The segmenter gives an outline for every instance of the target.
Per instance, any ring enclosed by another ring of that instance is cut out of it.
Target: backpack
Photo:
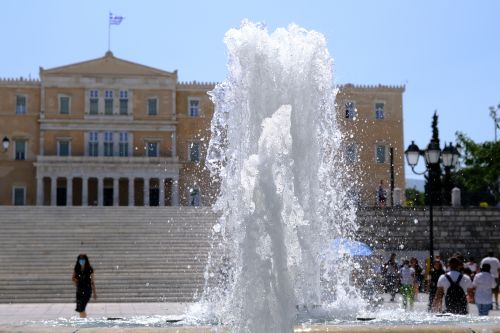
[[[448,280],[450,284],[449,288],[447,290],[445,298],[446,311],[450,313],[457,314],[468,314],[467,307],[467,300],[465,292],[459,284],[463,276],[461,273],[458,278],[454,283],[448,274],[445,274],[445,276]]]

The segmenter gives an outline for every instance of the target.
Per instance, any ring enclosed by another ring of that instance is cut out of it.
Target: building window
[[[89,114],[96,115],[97,115],[99,110],[98,106],[98,102],[99,94],[98,90],[90,90],[89,109]]]
[[[15,160],[26,160],[26,147],[27,145],[26,140],[15,140]]]
[[[200,160],[200,144],[195,142],[193,142],[189,144],[189,161],[195,162],[199,162]]]
[[[128,140],[128,133],[126,132],[120,132],[119,135],[119,156],[124,157],[125,157],[129,156],[128,145],[129,147]]]
[[[376,103],[375,106],[375,118],[378,119],[384,119],[384,103]]]
[[[200,190],[197,188],[190,188],[189,191],[189,206],[200,206],[201,204],[201,199]]]
[[[386,147],[383,145],[377,145],[376,148],[376,162],[379,163],[385,163],[386,159]]]
[[[70,98],[67,96],[60,96],[59,99],[59,113],[62,114],[69,114],[70,104]]]
[[[345,118],[348,119],[354,119],[356,116],[356,110],[354,102],[347,102],[345,105]]]
[[[355,144],[349,144],[346,148],[346,161],[351,164],[356,163],[358,159],[357,145]]]
[[[89,132],[88,135],[88,156],[98,156],[98,133],[96,132]]]
[[[13,190],[13,205],[18,206],[23,206],[25,205],[26,197],[26,191],[24,187],[14,187]]]
[[[120,115],[127,115],[128,113],[128,91],[120,91],[120,98],[119,103],[120,101],[120,107],[119,111]]]
[[[58,148],[58,156],[69,156],[71,155],[70,148],[70,141],[68,140],[60,140],[57,142]]]
[[[113,156],[113,133],[111,132],[105,132],[104,135],[104,156]]]
[[[113,113],[113,91],[109,90],[106,90],[105,93],[105,110],[104,110],[106,115],[112,115]]]
[[[159,143],[157,142],[147,142],[146,146],[147,148],[147,153],[146,151],[147,157],[158,157],[159,155],[159,148],[158,150]]]
[[[27,100],[26,96],[22,95],[16,95],[16,114],[26,114],[27,110]]]
[[[148,115],[153,116],[151,115],[156,115],[158,114],[157,105],[157,98],[148,98]]]
[[[196,117],[200,116],[200,100],[196,98],[189,98],[188,101],[188,113],[190,117]]]

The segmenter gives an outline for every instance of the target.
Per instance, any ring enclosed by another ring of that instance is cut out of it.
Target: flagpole
[[[108,51],[110,51],[110,34],[111,18],[112,14],[113,13],[109,12],[108,25]]]

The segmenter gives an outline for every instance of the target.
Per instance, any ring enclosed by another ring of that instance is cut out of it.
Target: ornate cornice
[[[0,86],[14,86],[18,87],[18,86],[39,87],[41,83],[41,81],[37,78],[33,79],[31,78],[27,78],[20,76],[22,77],[12,78],[0,78]]]
[[[348,88],[355,89],[364,89],[368,90],[383,89],[396,90],[405,91],[405,85],[392,85],[378,84],[374,85],[358,84],[347,83],[345,84],[340,84],[336,86],[341,90],[350,89]]]

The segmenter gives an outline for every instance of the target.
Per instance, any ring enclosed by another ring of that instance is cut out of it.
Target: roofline
[[[159,69],[141,64],[127,60],[121,58],[115,57],[111,51],[107,51],[103,57],[96,58],[80,62],[73,63],[66,65],[45,69],[42,67],[40,67],[40,76],[49,74],[61,74],[59,73],[51,73],[53,72],[63,70],[76,65],[81,65],[108,58],[113,58],[117,60],[122,61],[129,64],[142,67],[146,69],[152,70],[158,72],[158,76],[166,76],[173,77],[177,78],[177,70],[170,72]],[[67,74],[70,75],[75,75],[73,74]]]
[[[342,90],[342,89],[346,88],[363,89],[382,89],[399,90],[403,92],[405,91],[406,87],[403,83],[403,85],[389,85],[381,84],[373,85],[345,83],[346,84],[338,84],[337,87]]]

